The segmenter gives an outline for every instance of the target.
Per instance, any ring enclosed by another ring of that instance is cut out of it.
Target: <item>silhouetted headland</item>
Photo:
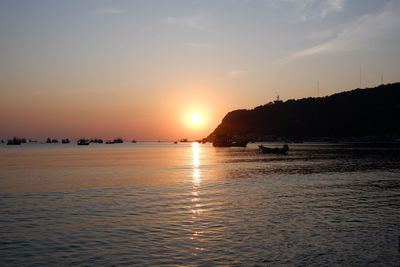
[[[206,139],[211,142],[220,137],[226,137],[244,139],[252,141],[260,141],[289,140],[300,142],[304,139],[311,140],[323,137],[325,141],[335,142],[339,139],[356,140],[363,140],[388,141],[399,140],[400,132],[400,125],[398,121],[400,114],[400,83],[393,83],[372,88],[355,90],[334,94],[330,96],[314,98],[313,97],[296,100],[276,101],[248,110],[237,110],[229,112],[223,119],[221,123]]]

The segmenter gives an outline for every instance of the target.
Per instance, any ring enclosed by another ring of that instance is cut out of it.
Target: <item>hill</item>
[[[212,141],[215,136],[250,136],[271,135],[292,138],[322,137],[357,137],[369,135],[381,136],[386,135],[393,135],[398,136],[400,132],[400,83],[393,83],[372,88],[364,89],[357,89],[318,98],[306,98],[297,100],[277,101],[260,106],[250,110],[237,110],[229,112],[223,119],[220,125],[208,136],[207,140]]]

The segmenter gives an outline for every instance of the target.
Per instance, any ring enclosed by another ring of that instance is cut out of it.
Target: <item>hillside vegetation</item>
[[[221,123],[206,139],[211,140],[217,136],[244,136],[252,134],[271,135],[296,138],[301,137],[356,137],[370,135],[385,135],[390,134],[399,135],[400,131],[400,83],[394,83],[366,89],[357,89],[319,98],[306,98],[297,100],[277,101],[260,106],[250,110],[237,110],[229,112],[223,119]]]

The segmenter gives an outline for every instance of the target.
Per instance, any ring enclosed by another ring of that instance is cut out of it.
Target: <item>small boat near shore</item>
[[[77,141],[77,145],[89,145],[90,143],[90,141],[85,139],[81,139]]]
[[[234,147],[246,147],[248,143],[248,141],[244,140],[240,140],[242,141],[235,141],[231,142],[231,146]]]
[[[247,140],[239,139],[233,139],[227,136],[218,136],[216,137],[215,137],[212,143],[214,147],[246,147],[248,143],[248,141]]]
[[[231,147],[231,143],[232,144],[230,141],[224,140],[214,140],[213,143],[212,143],[214,147]]]
[[[284,154],[286,155],[289,149],[289,147],[286,143],[282,148],[272,148],[266,147],[262,145],[259,145],[259,151],[265,154]]]

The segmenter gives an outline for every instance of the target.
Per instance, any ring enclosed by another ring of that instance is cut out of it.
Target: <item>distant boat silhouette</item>
[[[136,140],[135,141],[133,138],[132,143],[137,143]]]
[[[89,145],[90,143],[90,141],[85,139],[81,139],[77,141],[77,145]]]
[[[71,142],[70,141],[67,137],[66,139],[62,139],[62,144],[66,144]]]
[[[123,143],[124,142],[123,139],[119,138],[117,138],[112,141],[115,143]]]
[[[259,145],[259,151],[266,154],[287,154],[289,148],[287,144],[286,144],[281,148],[272,148],[266,147],[262,145]]]
[[[248,143],[248,141],[244,140],[240,141],[233,141],[231,144],[232,147],[246,147]]]
[[[213,146],[216,147],[246,147],[248,143],[248,141],[246,140],[236,139],[238,140],[232,140],[230,137],[226,136],[218,136],[214,138],[213,142]]]
[[[21,139],[14,137],[13,139],[9,140],[8,139],[7,145],[21,145],[22,142]]]
[[[214,137],[213,143],[212,143],[214,147],[231,147],[232,144],[229,138],[228,137],[220,136],[215,138]]]

